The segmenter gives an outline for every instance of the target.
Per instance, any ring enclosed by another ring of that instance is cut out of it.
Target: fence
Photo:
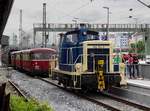
[[[1,85],[0,88],[0,111],[10,111],[9,102],[10,98],[10,94],[5,95],[7,94],[5,92],[6,84],[7,83],[5,83]]]

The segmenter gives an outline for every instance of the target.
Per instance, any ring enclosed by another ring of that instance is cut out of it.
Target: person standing
[[[122,62],[120,63],[119,64],[120,67],[119,67],[121,79],[120,84],[122,86],[126,86],[127,84],[126,78],[125,75],[125,61],[122,57]]]
[[[139,61],[137,55],[134,55],[133,58],[133,73],[134,75],[136,70],[137,78],[141,78],[139,76],[139,69],[138,65]]]
[[[128,54],[123,54],[123,57],[125,65],[125,75],[126,77],[129,73],[128,64]]]
[[[131,54],[129,54],[128,63],[129,71],[130,79],[132,79],[132,77],[135,78],[134,74],[132,70],[133,70],[133,58]]]

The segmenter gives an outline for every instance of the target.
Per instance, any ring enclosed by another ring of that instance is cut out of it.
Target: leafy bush
[[[10,107],[11,111],[53,111],[51,107],[50,107],[45,103],[40,103],[33,99],[30,99],[28,102],[24,100],[24,98],[17,96],[11,96],[10,101]]]

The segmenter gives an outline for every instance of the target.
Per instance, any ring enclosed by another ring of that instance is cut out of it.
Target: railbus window
[[[52,57],[54,55],[54,53],[50,53],[44,52],[46,53],[40,52],[38,53],[33,53],[31,54],[31,58],[34,60],[47,59],[51,59],[51,55]]]

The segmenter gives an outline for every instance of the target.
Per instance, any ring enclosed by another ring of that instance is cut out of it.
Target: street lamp
[[[77,28],[77,20],[80,18],[73,18],[73,20],[71,21],[75,22],[75,28]]]
[[[107,31],[106,36],[106,40],[108,40],[109,30],[109,16],[110,12],[109,11],[109,7],[102,7],[107,10]]]
[[[128,17],[131,18],[135,20],[136,27],[135,28],[136,31],[134,32],[138,33],[137,27],[138,29],[137,24],[138,26],[138,18],[134,18],[131,16]],[[135,43],[136,41],[135,49],[136,47],[135,51],[137,54],[137,37],[134,39],[136,40]]]

